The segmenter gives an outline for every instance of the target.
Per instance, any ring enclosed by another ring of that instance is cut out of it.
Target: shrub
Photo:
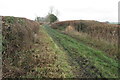
[[[19,72],[21,70],[19,65],[19,67],[18,68],[19,63],[17,62],[19,62],[23,59],[20,58],[24,56],[22,55],[25,54],[26,56],[30,55],[24,52],[31,50],[29,49],[31,49],[34,42],[33,43],[34,39],[34,34],[38,34],[39,30],[39,25],[38,23],[31,20],[26,19],[24,18],[8,17],[3,17],[2,20],[3,21],[2,28],[2,40],[3,48],[2,50],[3,56],[2,60],[3,58],[3,76],[7,77],[5,76],[8,76],[4,74],[8,74],[9,77],[9,75],[12,76],[12,74],[9,74],[9,67],[12,67],[13,69],[13,66],[19,69],[20,70],[15,72]],[[23,63],[26,61],[22,61]],[[14,68],[13,70],[15,71]],[[14,78],[14,75],[13,76]]]
[[[52,23],[58,20],[58,18],[53,14],[49,14],[48,17],[49,22]]]
[[[7,16],[5,19],[5,22],[8,23],[12,23],[12,25],[15,21],[15,18],[11,16]]]

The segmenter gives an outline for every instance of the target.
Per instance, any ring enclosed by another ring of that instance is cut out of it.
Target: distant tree
[[[52,5],[49,9],[48,15],[47,15],[44,17],[37,17],[36,16],[35,21],[42,22],[52,23],[56,21],[58,21],[58,17],[57,17],[59,13],[59,12],[60,11],[56,10],[56,14],[52,13],[55,12],[54,10],[55,10],[53,6]]]
[[[45,18],[43,17],[37,17],[36,16],[35,21],[41,22],[45,22]]]
[[[50,23],[52,23],[58,20],[58,18],[53,14],[48,14],[48,19]]]
[[[54,8],[55,7],[51,6],[49,12],[51,14],[53,14]]]
[[[60,12],[57,10],[56,11],[55,16],[56,14],[57,18]]]

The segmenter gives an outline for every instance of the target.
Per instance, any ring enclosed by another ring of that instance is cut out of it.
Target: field
[[[118,66],[117,61],[116,61],[113,59],[108,57],[104,52],[97,50],[96,50],[93,48],[91,48],[85,45],[84,43],[80,42],[79,42],[75,39],[71,37],[64,34],[62,34],[54,30],[49,27],[46,26],[45,28],[48,32],[50,35],[59,46],[62,47],[67,54],[72,60],[69,62],[72,62],[71,65],[73,64],[75,68],[76,65],[76,68],[75,73],[76,73],[78,77],[99,77],[112,78],[116,76],[117,76]],[[73,70],[74,72],[74,69]]]
[[[2,51],[3,53],[3,69],[3,77],[6,78],[57,78],[118,78],[118,70],[120,66],[118,66],[118,61],[115,56],[108,54],[111,51],[107,52],[105,50],[109,49],[114,51],[117,48],[111,44],[110,44],[103,41],[94,41],[95,37],[94,39],[89,38],[87,34],[83,33],[76,35],[77,32],[75,30],[74,32],[64,31],[65,27],[63,27],[63,25],[58,29],[52,28],[55,27],[47,24],[45,24],[41,25],[37,22],[23,18],[7,17],[3,17],[3,39],[2,37],[3,43],[2,41],[3,47]],[[113,40],[110,41],[114,41],[114,38]]]
[[[89,46],[102,51],[104,52],[111,57],[115,59],[117,59],[118,55],[118,29],[119,31],[118,25],[105,23],[100,22],[96,21],[88,20],[89,21],[85,20],[75,20],[71,21],[65,21],[53,23],[51,26],[53,28],[60,32],[64,33],[78,40],[79,41],[80,41]]]

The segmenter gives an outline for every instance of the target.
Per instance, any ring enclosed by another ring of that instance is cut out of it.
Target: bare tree
[[[54,10],[54,7],[52,6],[51,5],[49,13],[52,14]]]
[[[55,14],[58,18],[59,12],[59,11],[57,9]]]

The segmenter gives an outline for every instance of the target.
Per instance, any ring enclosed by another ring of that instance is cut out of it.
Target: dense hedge
[[[22,59],[20,58],[24,57],[23,55],[27,54],[28,57],[30,53],[28,54],[25,52],[28,51],[31,49],[34,42],[34,37],[37,33],[38,35],[39,29],[39,24],[37,22],[23,18],[21,18],[6,16],[8,17],[2,17],[2,43],[3,47],[2,52],[3,56],[2,60],[3,58],[3,77],[13,77],[17,76],[23,73],[25,71],[21,71],[23,70],[22,66],[20,67],[19,65],[30,66],[28,65],[29,64],[25,65],[26,63],[24,59],[23,60],[20,65],[19,63]],[[14,71],[15,74],[14,75],[12,71]],[[31,61],[30,59],[29,61]],[[15,73],[16,72],[18,73]]]
[[[118,41],[118,25],[106,23],[96,21],[88,20],[75,20],[73,21],[64,21],[53,23],[52,26],[53,28],[57,28],[64,27],[65,28],[69,26],[69,25],[73,26],[75,30],[79,32],[83,32],[88,34],[92,37],[95,37],[99,39],[103,39],[109,42],[114,43],[116,44]]]

